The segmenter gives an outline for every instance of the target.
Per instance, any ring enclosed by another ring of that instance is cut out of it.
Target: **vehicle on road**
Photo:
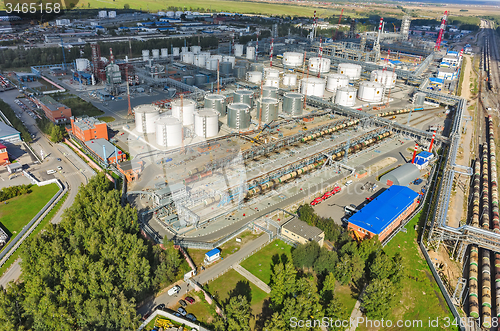
[[[320,203],[323,199],[322,197],[319,197],[315,199],[310,203],[313,207],[314,206]]]
[[[186,316],[187,313],[185,309],[181,307],[180,306],[177,310],[177,312],[181,314],[182,316]]]
[[[56,173],[57,171],[53,169],[49,170],[47,172],[48,175]]]
[[[195,302],[195,301],[191,296],[190,298],[189,296],[184,299],[184,300],[191,304],[194,304]]]
[[[345,185],[346,187],[352,184],[353,182],[354,181],[350,180],[348,181],[347,181]]]
[[[60,158],[56,158],[58,159],[56,160],[60,162],[62,160]]]
[[[162,304],[157,305],[154,310],[163,310],[165,308],[165,304],[162,303]]]
[[[182,299],[177,302],[183,307],[187,307],[187,303],[183,300]]]
[[[175,286],[168,290],[168,295],[172,296],[173,295],[179,293],[180,289],[181,290],[180,286],[176,285]]]
[[[143,321],[147,320],[147,319],[151,314],[151,312],[149,312],[145,314],[142,318]]]

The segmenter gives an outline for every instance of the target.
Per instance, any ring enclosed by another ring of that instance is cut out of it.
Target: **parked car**
[[[185,316],[185,317],[190,320],[194,322],[197,320],[195,316],[192,314],[190,313]]]
[[[59,170],[59,171],[63,169],[60,165],[59,167],[58,165],[57,170]]]
[[[195,302],[195,301],[191,296],[190,298],[189,296],[184,299],[184,300],[191,304],[194,304]]]
[[[177,312],[181,314],[182,316],[186,316],[187,313],[185,309],[181,307],[180,306],[177,310]]]
[[[142,319],[144,322],[151,314],[151,312],[149,312],[145,314]]]
[[[183,307],[186,307],[187,305],[187,303],[183,300],[182,299],[177,302]]]
[[[56,158],[58,159],[56,160],[60,162],[62,160],[60,158]]]
[[[162,304],[157,305],[154,310],[163,310],[165,308],[165,304],[162,303]]]
[[[172,296],[172,295],[176,294],[181,290],[180,286],[176,285],[175,286],[168,290],[168,295]]]

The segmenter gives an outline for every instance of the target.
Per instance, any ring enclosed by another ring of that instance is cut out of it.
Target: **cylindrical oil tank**
[[[372,82],[376,82],[381,84],[386,88],[391,88],[395,87],[396,84],[397,74],[394,72],[386,70],[375,70],[371,72],[370,79]]]
[[[208,80],[206,75],[201,74],[196,74],[195,77],[195,85],[197,86],[201,86],[207,83]]]
[[[182,102],[182,107],[183,111],[182,118],[183,125],[192,125],[194,120],[193,117],[194,112],[196,104],[197,103],[192,100],[188,99],[184,99]],[[172,110],[172,115],[177,118],[180,119],[181,113],[181,99],[176,99],[178,100],[174,100],[171,104]]]
[[[268,123],[274,120],[278,120],[278,100],[274,98],[264,97],[263,97],[261,103],[261,100],[257,100],[257,119],[259,119],[259,117],[262,122]]]
[[[181,61],[188,64],[193,64],[194,62],[194,54],[191,52],[183,52],[182,54]]]
[[[425,101],[426,95],[425,93],[417,92],[414,99],[415,100],[414,103],[415,107],[423,107]]]
[[[161,58],[167,58],[168,56],[168,49],[166,48],[162,48],[161,51]]]
[[[206,67],[206,60],[207,58],[205,54],[196,54],[195,56],[194,54],[194,59],[193,64],[200,67]]]
[[[230,62],[232,66],[233,69],[235,65],[235,57],[233,56],[223,56],[222,61],[223,62]]]
[[[283,58],[282,62],[284,67],[289,68],[296,68],[302,66],[304,59],[304,55],[303,53],[295,52],[287,52],[283,53]]]
[[[220,74],[223,75],[230,75],[232,72],[232,66],[231,62],[220,62],[219,65]]]
[[[264,85],[267,86],[275,87],[279,87],[279,78],[266,78],[264,82]]]
[[[350,63],[340,63],[338,66],[338,73],[347,75],[351,81],[356,80],[360,78],[362,69],[361,65]]]
[[[233,76],[238,79],[244,79],[246,75],[246,67],[244,66],[235,66],[233,70]]]
[[[84,58],[80,58],[76,59],[76,67],[77,71],[85,71],[89,66],[89,60]]]
[[[150,56],[149,54],[150,54],[149,50],[142,50],[142,57],[143,61],[148,61]]]
[[[267,68],[264,70],[265,74],[265,78],[279,78],[279,74],[280,74],[279,70],[271,68]]]
[[[313,73],[319,73],[317,72],[324,73],[328,73],[330,70],[331,60],[327,58],[314,57],[309,59],[309,70]]]
[[[181,46],[181,51],[182,53],[186,53],[189,52],[189,48],[186,46],[182,47]]]
[[[244,49],[244,45],[240,44],[235,44],[234,49],[234,55],[237,57],[242,57],[243,55]]]
[[[191,52],[195,54],[199,54],[201,51],[201,46],[191,46]]]
[[[297,82],[297,76],[294,74],[289,73],[285,73],[283,76],[283,80],[282,81],[284,86],[292,87],[296,86]]]
[[[192,76],[183,76],[182,80],[183,82],[184,83],[191,86],[195,85],[195,78]]]
[[[222,95],[216,94],[207,94],[205,97],[204,105],[206,109],[211,109],[215,111],[219,114],[219,117],[222,117],[226,115],[226,97]]]
[[[206,59],[206,69],[215,71],[217,68],[219,60],[217,58],[213,58],[211,57]]]
[[[262,72],[256,71],[248,71],[246,75],[246,80],[253,83],[258,84],[262,81]]]
[[[325,84],[325,80],[323,79],[318,78],[314,77],[308,77],[310,78],[305,78],[301,79],[301,87],[300,89],[301,93],[310,96],[324,97]]]
[[[264,68],[263,64],[259,63],[252,63],[250,67],[251,69],[251,71],[256,71],[261,72],[265,69]]]
[[[217,112],[211,109],[201,109],[194,112],[194,130],[196,135],[203,138],[215,137],[218,133],[219,127],[218,116],[219,116]]]
[[[363,101],[372,102],[381,102],[383,97],[383,90],[384,90],[383,86],[379,83],[373,82],[363,81],[359,83],[358,96],[358,98]]]
[[[341,74],[334,74],[336,73],[327,75],[326,79],[327,81],[326,86],[326,90],[330,91],[331,92],[336,92],[337,88],[344,87],[349,85],[349,78],[347,75]]]
[[[270,86],[264,86],[262,89],[262,96],[265,97],[273,98],[277,99],[278,95],[278,87]]]
[[[182,142],[182,126],[181,122],[177,118],[170,116],[162,116],[155,122],[156,136],[156,141],[157,145],[170,147],[173,146],[179,146]]]
[[[152,52],[152,58],[155,59],[159,59],[160,57],[160,50],[158,49],[153,49]]]
[[[137,132],[142,133],[151,133],[155,132],[155,122],[159,116],[159,108],[151,104],[144,104],[138,106],[134,108],[136,128]]]
[[[254,94],[253,91],[245,89],[239,89],[241,90],[236,90],[234,93],[233,99],[234,103],[242,103],[246,104],[250,107],[254,106],[253,105],[253,98]]]
[[[246,49],[246,58],[249,60],[254,60],[255,58],[255,51],[256,53],[255,47],[251,46],[248,46]]]
[[[250,108],[247,104],[241,103],[234,103],[227,106],[227,117],[228,115],[227,122],[228,126],[233,129],[240,130],[248,128],[250,125]]]
[[[283,112],[288,114],[292,116],[298,116],[302,115],[303,111],[304,96],[302,94],[290,92],[288,92],[284,94],[283,101]]]
[[[173,47],[172,49],[172,53],[173,57],[179,57],[180,51],[179,47]]]
[[[335,97],[335,103],[343,106],[347,106],[350,107],[355,105],[356,99],[356,94],[357,90],[354,87],[348,86],[344,87],[341,87],[337,89]]]

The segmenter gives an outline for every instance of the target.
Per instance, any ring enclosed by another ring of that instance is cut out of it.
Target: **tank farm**
[[[492,314],[500,318],[500,253],[480,248],[476,245],[472,244],[470,248],[469,265],[469,316],[479,320],[482,328],[489,330],[492,326]],[[494,231],[496,233],[500,232],[500,225],[496,162],[496,157],[492,118],[488,115],[487,122],[487,133],[486,138],[481,147],[481,157],[475,160],[472,196],[472,214],[470,225]]]

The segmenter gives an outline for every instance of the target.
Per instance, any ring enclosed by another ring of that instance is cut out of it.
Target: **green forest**
[[[136,330],[139,325],[139,317],[136,313],[136,304],[158,290],[175,281],[189,269],[179,252],[169,243],[164,251],[158,245],[154,246],[140,236],[136,210],[128,205],[122,208],[120,192],[112,189],[112,183],[101,173],[92,178],[86,186],[81,186],[72,206],[65,211],[62,222],[28,240],[21,253],[22,276],[20,283],[10,283],[6,289],[0,288],[0,330]]]

